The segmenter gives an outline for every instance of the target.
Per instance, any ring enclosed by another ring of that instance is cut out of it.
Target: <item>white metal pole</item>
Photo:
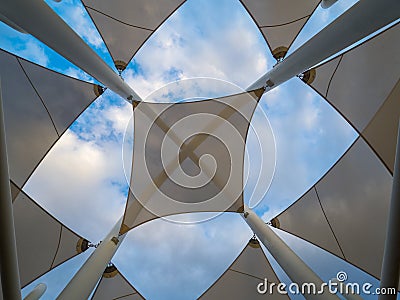
[[[126,235],[118,236],[122,221],[122,217],[105,238],[90,256],[84,264],[78,271],[56,299],[61,300],[80,300],[80,299],[84,300],[88,299],[107,266],[116,252]]]
[[[300,286],[304,284],[311,284],[315,285],[317,291],[323,288],[323,293],[319,294],[309,294],[305,295],[306,299],[315,300],[327,300],[340,299],[335,295],[329,292],[328,287],[313,270],[309,268],[299,256],[265,223],[261,219],[258,215],[245,205],[243,216],[249,226],[268,250],[292,281]]]
[[[21,293],[19,272],[16,242],[15,234],[11,192],[10,185],[10,179],[9,174],[5,127],[3,105],[1,94],[1,81],[0,83],[0,159],[1,163],[0,174],[0,239],[1,243],[0,252],[0,261],[1,279],[3,298],[13,300],[21,300]]]
[[[388,221],[387,222],[387,229],[383,261],[381,273],[381,277],[380,288],[383,289],[392,288],[398,289],[400,266],[400,253],[399,249],[400,243],[400,124],[399,122],[398,132],[396,154],[394,168],[392,191]],[[397,299],[397,292],[391,295],[387,294],[379,295],[378,300],[393,300]]]
[[[24,296],[24,300],[39,300],[43,295],[46,292],[47,288],[46,284],[42,283],[39,283],[25,298]]]
[[[299,48],[271,70],[262,76],[246,90],[250,90],[266,87],[266,92],[285,82],[293,77],[298,75],[321,62],[332,55],[342,50],[372,33],[390,23],[396,20],[400,17],[400,0],[363,0],[358,2],[352,7]]]
[[[4,17],[24,31],[31,34],[83,70],[95,78],[107,87],[124,98],[130,100],[140,100],[140,97],[84,42],[55,12],[42,0],[14,0],[10,1],[0,1],[0,12]]]

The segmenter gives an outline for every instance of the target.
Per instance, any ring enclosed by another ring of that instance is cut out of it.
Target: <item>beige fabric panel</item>
[[[122,275],[118,272],[114,277],[108,278],[102,277],[102,278],[92,298],[94,300],[107,300],[122,299],[127,300],[140,299],[144,299]]]
[[[94,89],[95,85],[71,78],[26,61],[4,51],[0,51],[0,67],[1,87],[5,118],[5,124],[9,162],[10,177],[17,187],[22,187],[33,171],[60,136],[78,116],[97,96]]]
[[[307,22],[308,18],[304,18],[295,22],[279,26],[269,27],[264,27],[260,28],[272,51],[273,50],[282,46],[289,48],[297,34],[304,25]]]
[[[313,187],[295,203],[278,216],[279,224],[279,228],[300,237],[329,251],[342,258],[344,258],[341,252],[340,248],[330,227],[325,217],[324,212],[319,202],[315,188]]]
[[[259,244],[255,247],[250,245],[250,242],[238,257],[223,275],[199,298],[202,299],[266,299],[289,299],[288,295],[279,295],[275,289],[273,295],[263,295],[257,292],[257,287],[259,283],[264,282],[265,277],[270,282],[278,283],[280,282],[267,259],[266,258]]]
[[[318,5],[321,0],[306,0],[302,1],[280,0],[243,0],[241,1],[262,31],[271,49],[272,50],[282,46],[289,48],[292,43],[302,28]]]
[[[149,0],[145,1],[139,0],[116,0],[111,2],[106,0],[82,0],[109,50],[111,55],[115,61],[120,60],[127,64],[150,34],[152,34],[181,4],[185,1],[179,0],[163,0],[162,3],[157,0]]]
[[[338,66],[341,59],[341,56],[335,58],[324,64],[320,66],[316,69],[316,76],[314,80],[311,85],[314,88],[324,97],[326,98],[329,86],[335,72]]]
[[[393,172],[395,156],[397,136],[400,114],[400,80],[399,80],[389,96],[366,128],[362,134],[364,137],[375,150],[381,158],[390,171]]]
[[[15,227],[21,286],[25,286],[58,265],[76,255],[76,246],[80,237],[65,227],[41,208],[23,192],[20,192],[15,200],[13,204],[13,208]]]
[[[317,185],[317,190],[328,219],[345,255],[348,261],[378,278],[380,275],[386,231],[386,226],[391,192],[392,178],[386,168],[363,140],[359,139],[350,150],[338,163]]]
[[[137,225],[154,218],[189,212],[206,212],[237,211],[243,208],[243,171],[245,144],[249,123],[258,100],[260,93],[251,92],[220,98],[201,101],[171,104],[163,103],[149,103],[141,102],[134,110],[134,140],[133,171],[131,177],[130,191],[125,212],[122,231],[130,229]],[[143,207],[149,210],[142,213]]]
[[[390,93],[400,77],[400,25],[396,25],[361,45],[342,55],[342,58],[338,67],[332,78],[326,98],[332,105],[342,113],[359,132],[363,131]],[[324,95],[324,90],[320,88],[327,86],[332,74],[332,67],[328,68],[324,65],[317,68],[316,73],[316,83],[310,84]],[[326,83],[322,84],[321,76]]]

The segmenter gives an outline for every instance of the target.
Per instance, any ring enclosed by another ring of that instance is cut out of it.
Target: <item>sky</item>
[[[97,244],[124,212],[130,173],[129,153],[132,148],[129,126],[132,116],[132,106],[107,89],[74,123],[53,148],[28,182],[24,190],[54,216],[79,234]],[[146,101],[159,101],[154,92],[177,80],[204,77],[230,82],[235,88],[244,89],[276,64],[261,34],[238,0],[189,0],[156,31],[139,51],[122,75],[125,81]],[[275,139],[259,140],[265,149],[275,148],[276,162],[272,181],[261,184],[251,179],[244,193],[248,199],[254,188],[260,186],[269,187],[259,193],[261,199],[249,203],[258,203],[254,210],[267,222],[297,199],[327,171],[355,140],[357,136],[349,124],[324,100],[298,79],[294,78],[263,96],[252,121],[254,133],[249,136],[248,150],[252,158],[247,166],[249,170],[256,170],[262,159],[256,146],[257,131],[261,137],[265,126],[264,113],[268,120]],[[238,214],[226,213],[206,222],[195,224],[177,224],[160,219],[149,222],[131,231],[114,257],[113,262],[130,282],[148,299],[194,299],[203,293],[225,270],[242,250],[253,233]],[[96,82],[93,78],[29,35],[21,34],[0,23],[0,47],[41,65],[79,79]],[[345,270],[355,281],[367,281],[377,284],[376,280],[320,249],[287,234],[278,233],[325,280],[332,279],[339,270]],[[113,68],[112,61],[102,40],[80,2],[76,0],[49,1],[49,5]],[[290,52],[298,47],[353,4],[355,0],[341,0],[328,10],[317,9],[294,43]],[[25,295],[38,282],[46,282],[49,288],[43,299],[54,299],[86,257],[87,252],[57,268],[24,289]],[[198,92],[207,96],[222,96],[226,91],[222,89],[205,89]],[[280,279],[286,282],[290,281],[271,256],[267,253]],[[193,220],[196,216],[186,215],[184,220]],[[175,96],[162,101],[176,101]],[[292,299],[303,299],[299,296]]]

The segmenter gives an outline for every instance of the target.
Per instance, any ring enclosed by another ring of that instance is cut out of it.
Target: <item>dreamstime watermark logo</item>
[[[398,292],[396,288],[374,288],[373,284],[367,282],[363,283],[351,282],[345,282],[349,279],[347,273],[343,271],[339,271],[336,275],[336,278],[332,279],[325,283],[318,285],[314,283],[304,283],[300,284],[296,283],[292,283],[288,285],[284,283],[269,282],[267,278],[262,282],[257,285],[257,292],[261,294],[280,294],[285,295],[289,294],[296,295],[302,294],[303,295],[311,295],[334,294],[339,293],[343,295],[347,295],[351,294],[356,295],[394,295]]]
[[[172,219],[171,215],[190,212],[213,212],[213,216],[205,215],[201,222],[225,211],[242,211],[245,187],[250,206],[255,206],[265,196],[273,177],[276,162],[274,137],[267,117],[257,102],[263,91],[247,92],[228,82],[209,78],[196,78],[172,83],[158,90],[141,102],[134,104],[133,137],[124,140],[133,140],[133,162],[124,158],[124,169],[129,170],[132,164],[131,174],[125,174],[130,184],[130,200],[128,197],[127,215],[129,215],[129,200],[137,201],[154,216]],[[125,135],[133,134],[127,130]],[[213,96],[217,94],[230,96]]]

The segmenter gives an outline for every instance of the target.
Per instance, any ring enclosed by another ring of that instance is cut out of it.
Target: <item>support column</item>
[[[309,69],[331,56],[385,26],[396,20],[400,17],[400,1],[396,0],[364,0],[358,2],[347,11],[313,37],[271,70],[261,77],[246,90],[250,90],[266,87],[266,92]]]
[[[0,1],[0,13],[8,20],[20,29],[32,35],[57,52],[71,62],[95,78],[100,82],[125,99],[132,100],[141,100],[139,96],[78,36],[43,0],[14,0],[10,1]]]
[[[120,227],[122,222],[122,217],[109,233],[74,276],[57,298],[57,300],[80,300],[80,299],[84,300],[88,299],[102,275],[104,271],[122,242],[126,235],[118,236]]]
[[[39,300],[43,295],[47,289],[47,288],[46,284],[42,283],[40,283],[23,299],[26,300]]]
[[[9,300],[21,300],[21,292],[17,252],[14,223],[11,192],[6,143],[5,124],[4,119],[3,104],[1,94],[1,85],[0,87],[0,159],[1,163],[0,176],[0,239],[1,243],[0,252],[0,261],[1,279],[3,298]]]
[[[393,288],[398,289],[400,266],[400,253],[399,249],[400,241],[400,124],[399,122],[398,132],[396,154],[394,168],[392,191],[391,200],[389,210],[389,215],[387,225],[387,230],[381,276],[380,288]],[[393,295],[381,295],[377,298],[380,300],[393,300],[397,299],[397,292]]]
[[[322,287],[324,287],[324,293],[317,295],[313,295],[309,294],[305,295],[307,300],[335,300],[339,299],[336,295],[329,293],[328,286],[320,279],[318,275],[314,273],[288,245],[266,224],[250,209],[245,205],[243,216],[249,226],[268,250],[292,281],[300,286],[303,284],[315,284],[317,291]]]

